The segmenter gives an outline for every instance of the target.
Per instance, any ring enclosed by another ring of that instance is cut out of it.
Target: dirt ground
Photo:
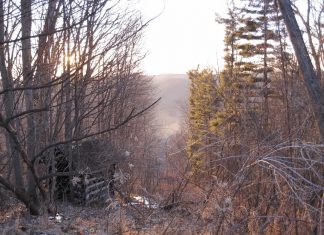
[[[182,209],[178,209],[167,211],[158,208],[152,209],[139,205],[121,205],[116,202],[114,202],[109,205],[96,205],[84,207],[71,205],[72,204],[62,202],[57,205],[57,215],[44,215],[39,217],[31,216],[22,204],[18,203],[13,203],[2,208],[0,218],[0,235],[59,235],[63,234],[76,235],[140,234],[199,234],[206,233],[206,226],[199,226],[199,232],[197,229],[197,223],[202,224],[199,218],[192,215],[189,211]]]
[[[46,214],[42,216],[36,217],[30,215],[23,205],[18,203],[7,206],[1,210],[0,221],[0,235],[28,234],[39,235],[69,234],[74,235],[81,235],[85,234],[89,235],[96,234],[121,234],[126,227],[129,228],[134,229],[134,223],[136,216],[131,214],[131,210],[124,208],[116,204],[114,208],[102,205],[100,206],[90,206],[86,207],[74,206],[68,203],[63,202],[57,205],[57,214],[53,215]]]

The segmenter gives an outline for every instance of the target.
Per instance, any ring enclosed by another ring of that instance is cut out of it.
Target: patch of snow
[[[58,213],[57,213],[55,217],[56,222],[61,223],[63,219],[63,216]]]
[[[75,186],[80,182],[81,182],[81,178],[79,177],[74,176],[71,181],[72,181],[72,185]]]
[[[87,185],[89,182],[87,175],[84,180],[85,184]]]
[[[132,199],[134,201],[130,202],[130,205],[142,205],[146,207],[147,208],[157,209],[159,207],[158,204],[147,198],[143,196],[133,196]]]

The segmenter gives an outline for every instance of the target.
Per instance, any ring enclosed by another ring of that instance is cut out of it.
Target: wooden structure
[[[117,156],[116,151],[105,143],[97,140],[93,140],[87,141],[78,144],[78,155],[76,152],[72,152],[72,169],[68,169],[68,160],[69,156],[62,151],[63,147],[56,147],[54,152],[55,158],[55,172],[60,173],[78,172],[77,174],[68,176],[59,176],[55,177],[55,190],[54,194],[56,199],[62,199],[67,198],[72,202],[81,205],[88,205],[97,202],[103,202],[110,197],[114,197],[114,176],[117,164]],[[103,170],[97,170],[101,168]]]
[[[110,188],[112,185],[109,179],[104,179],[98,171],[99,174],[85,174],[79,175],[76,179],[74,176],[75,181],[72,180],[71,186],[72,184],[71,196],[72,202],[81,205],[89,205],[93,203],[100,202],[104,202],[111,196],[110,193],[113,190]]]

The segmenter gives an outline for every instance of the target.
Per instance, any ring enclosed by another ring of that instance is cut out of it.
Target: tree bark
[[[23,187],[21,165],[18,152],[15,149],[14,143],[8,134],[6,137],[7,141],[7,148],[12,157],[12,162],[14,170],[15,176],[15,182],[17,187]],[[4,90],[9,89],[7,90],[13,89],[13,82],[11,76],[9,76],[8,70],[6,66],[5,57],[5,49],[3,44],[1,44],[0,49],[0,69],[2,81],[2,85]],[[7,118],[12,116],[14,113],[14,92],[11,91],[4,94],[4,101],[5,111]],[[0,2],[0,42],[4,42],[4,1],[2,0]],[[15,121],[11,124],[15,127]]]
[[[30,0],[21,0],[21,18],[22,36],[23,40],[21,41],[22,47],[22,57],[23,73],[23,77],[24,85],[28,86],[32,85],[32,73],[31,64],[32,60],[31,51],[31,23],[32,19],[31,2]],[[26,136],[27,152],[30,159],[35,155],[36,133],[34,119],[34,115],[32,114],[27,116],[27,138]],[[34,104],[34,99],[33,90],[32,89],[28,90],[25,90],[25,106],[26,110],[33,110]],[[34,178],[32,173],[28,170],[28,190],[29,196],[36,197],[36,186]]]
[[[299,27],[291,5],[291,0],[278,0],[279,6],[291,40],[301,71],[303,75],[306,86],[311,100],[313,112],[314,112],[318,127],[322,144],[324,141],[324,101],[319,80],[316,74],[304,41]]]
[[[30,211],[32,215],[40,215],[41,211],[40,210],[40,206],[39,201],[35,200],[29,196],[29,194],[24,191],[23,188],[17,187],[4,179],[4,178],[0,176],[0,183],[15,194],[17,198],[18,199],[25,204]]]

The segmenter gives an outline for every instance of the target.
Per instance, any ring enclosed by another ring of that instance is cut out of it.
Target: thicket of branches
[[[1,135],[0,184],[15,195],[34,214],[39,215],[52,207],[53,199],[51,189],[44,187],[45,181],[56,176],[41,162],[54,163],[54,148],[60,146],[68,157],[69,167],[82,159],[83,139],[100,140],[100,148],[113,147],[115,151],[105,149],[105,153],[116,153],[114,161],[125,168],[114,175],[120,181],[128,181],[121,187],[125,195],[137,192],[154,196],[160,203],[160,209],[166,212],[182,205],[183,213],[208,227],[207,231],[216,234],[319,234],[323,229],[323,189],[324,119],[322,86],[324,61],[323,36],[323,1],[308,0],[306,9],[299,8],[288,0],[229,0],[227,17],[217,17],[217,21],[225,26],[224,69],[216,75],[209,69],[189,71],[188,76],[191,81],[188,116],[187,122],[183,132],[169,138],[163,149],[154,127],[153,114],[146,111],[154,105],[150,81],[140,73],[139,64],[144,55],[139,51],[142,31],[146,26],[138,13],[127,8],[127,3],[119,0],[74,1],[54,0],[50,1],[10,0],[0,0],[0,67],[1,79],[0,102],[0,131]],[[96,159],[100,164],[108,159]],[[153,158],[159,154],[166,159]],[[72,177],[74,172],[67,172],[67,176]],[[164,231],[170,227],[173,218]],[[187,223],[195,224],[192,219]],[[89,162],[92,156],[86,156]]]
[[[46,178],[47,169],[43,169],[40,160],[46,158],[46,162],[53,163],[53,150],[55,146],[62,146],[69,159],[69,165],[72,166],[72,145],[77,148],[84,138],[99,138],[107,140],[121,153],[126,151],[130,145],[125,143],[124,137],[134,132],[140,140],[144,127],[150,125],[151,121],[140,121],[144,118],[151,120],[150,116],[143,113],[153,105],[150,81],[143,77],[139,69],[139,64],[144,55],[140,50],[140,43],[142,32],[146,25],[142,20],[139,13],[127,7],[127,2],[106,0],[90,1],[79,0],[75,1],[54,0],[50,1],[34,1],[24,0],[20,2],[8,0],[0,0],[0,57],[1,89],[0,93],[1,105],[0,121],[1,133],[1,158],[0,183],[7,189],[12,191],[30,210],[34,214],[40,214],[50,206],[52,199],[41,178]],[[138,123],[132,120],[139,118]]]
[[[197,190],[197,197],[203,200],[200,213],[209,220],[214,234],[321,234],[323,221],[323,128],[322,111],[323,96],[321,95],[324,63],[323,44],[323,20],[324,4],[319,1],[307,1],[307,9],[302,9],[288,1],[259,0],[255,1],[229,1],[227,17],[218,17],[217,21],[225,26],[225,68],[216,76],[211,69],[191,70],[188,75],[191,82],[188,117],[187,152],[174,150],[172,157],[180,162],[181,157],[187,156],[188,167],[179,167],[181,174],[173,177],[185,178],[188,186],[192,191]],[[184,190],[181,201],[193,197],[189,190]],[[297,26],[295,16],[301,25]],[[183,140],[178,139],[180,144]],[[304,32],[302,36],[300,29]]]

